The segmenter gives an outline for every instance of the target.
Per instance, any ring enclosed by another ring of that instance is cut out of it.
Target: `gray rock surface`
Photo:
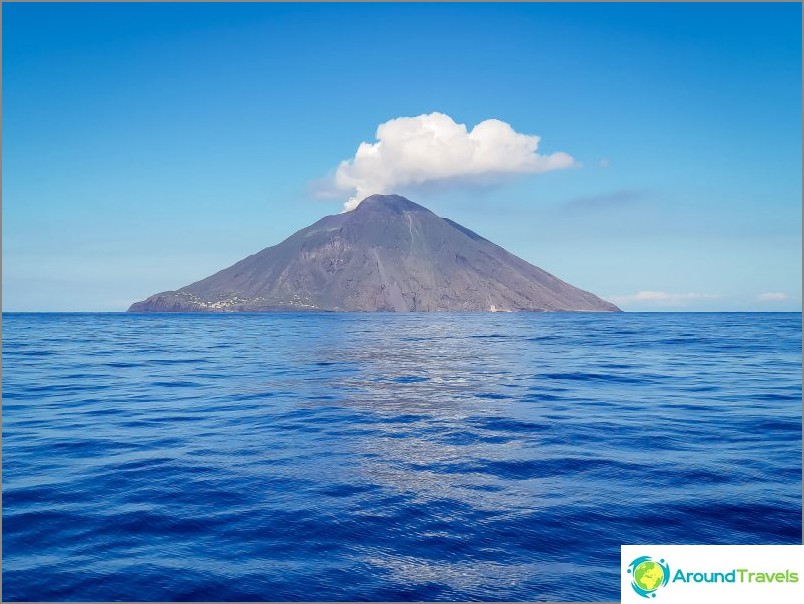
[[[438,217],[428,209],[397,195],[372,195],[351,212],[326,217],[286,239],[200,281],[174,291],[158,293],[129,307],[129,312],[314,311],[620,311],[616,306],[569,284],[519,258],[455,222]]]

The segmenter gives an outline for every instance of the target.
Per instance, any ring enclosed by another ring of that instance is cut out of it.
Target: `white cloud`
[[[344,208],[349,211],[368,195],[394,193],[401,187],[413,187],[435,182],[447,182],[454,184],[473,182],[491,183],[513,175],[539,173],[571,167],[577,163],[569,154],[560,152],[544,155],[537,153],[540,137],[518,133],[508,124],[495,118],[482,121],[469,131],[465,124],[459,124],[446,114],[435,112],[430,114],[392,119],[378,126],[374,143],[364,142],[360,144],[354,157],[340,163],[335,173],[333,185],[336,190],[350,197]]]
[[[770,302],[784,301],[788,299],[788,297],[786,294],[779,292],[768,292],[757,295],[757,301]]]
[[[616,304],[645,303],[668,306],[682,306],[691,301],[696,301],[721,298],[718,294],[695,293],[691,292],[683,293],[673,293],[657,291],[641,291],[635,294],[610,296],[606,298]]]
[[[609,167],[610,163],[608,159],[607,158],[603,158],[599,160],[599,167],[604,169]]]

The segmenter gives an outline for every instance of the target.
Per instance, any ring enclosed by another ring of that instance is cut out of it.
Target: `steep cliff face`
[[[205,312],[294,310],[359,311],[619,311],[616,306],[571,285],[513,255],[455,222],[441,218],[422,206],[397,195],[373,195],[351,212],[326,217],[276,245],[265,249],[209,277],[175,291],[163,292],[131,305],[129,312]]]

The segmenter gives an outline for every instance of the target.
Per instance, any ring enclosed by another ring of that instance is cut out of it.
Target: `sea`
[[[4,314],[2,328],[2,584],[4,601],[618,601],[621,544],[802,544],[802,314],[778,313],[180,314],[101,314]]]

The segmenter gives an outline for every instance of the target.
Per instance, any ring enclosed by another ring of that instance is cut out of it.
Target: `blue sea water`
[[[487,600],[611,601],[619,599],[619,548],[622,543],[789,544],[802,543],[801,314],[7,314],[3,315],[3,600],[238,600]]]

